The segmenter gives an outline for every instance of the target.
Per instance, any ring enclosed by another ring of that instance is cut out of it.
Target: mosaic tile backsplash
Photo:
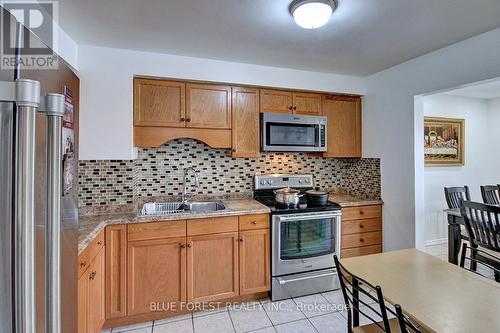
[[[376,199],[380,199],[381,188],[380,179],[380,160],[371,158],[353,159],[329,159],[310,156],[304,153],[262,153],[259,158],[229,158],[227,149],[214,149],[198,141],[190,139],[172,140],[158,148],[140,148],[137,160],[80,161],[79,176],[79,207],[91,206],[131,204],[142,197],[179,195],[182,190],[183,168],[192,167],[198,172],[200,183],[199,194],[218,195],[233,193],[242,193],[251,194],[253,187],[253,176],[257,173],[310,173],[314,175],[315,185],[325,189],[336,189],[353,195]],[[189,177],[191,183],[193,177]]]

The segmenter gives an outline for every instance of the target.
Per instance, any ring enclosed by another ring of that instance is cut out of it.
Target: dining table
[[[500,284],[470,271],[415,249],[407,249],[357,257],[341,259],[341,264],[352,274],[373,285],[381,287],[384,297],[390,304],[399,304],[402,308],[405,315],[411,320],[424,332],[455,333],[462,333],[500,332]]]

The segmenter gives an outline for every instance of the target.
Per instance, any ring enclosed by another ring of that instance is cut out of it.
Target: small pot
[[[307,196],[308,204],[314,206],[323,206],[327,205],[329,196],[329,193],[324,191],[316,190],[309,190],[307,191],[306,192]]]
[[[290,206],[295,206],[299,204],[300,198],[304,196],[304,194],[300,194],[300,191],[287,187],[288,188],[283,188],[278,190],[274,190],[273,192],[275,195],[275,201],[283,205]]]

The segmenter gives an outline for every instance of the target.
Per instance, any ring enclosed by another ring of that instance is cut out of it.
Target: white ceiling
[[[491,99],[500,98],[500,79],[478,84],[460,88],[442,93],[442,94],[447,95],[467,97],[472,98],[487,99]]]
[[[429,52],[493,29],[500,26],[500,0],[339,0],[339,7],[327,25],[316,30],[304,30],[297,26],[288,12],[288,6],[291,0],[74,0],[60,0],[59,5],[59,21],[62,28],[79,44],[103,46],[209,58],[240,62],[362,76],[366,76]]]

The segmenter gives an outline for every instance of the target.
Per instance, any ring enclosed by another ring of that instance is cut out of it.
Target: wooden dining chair
[[[444,187],[445,197],[449,209],[456,209],[461,208],[462,201],[470,201],[471,199],[469,187],[465,185],[466,186],[452,187]],[[461,229],[461,233],[460,236],[461,240],[468,240],[465,230]]]
[[[499,185],[486,185],[484,186],[480,186],[482,198],[484,203],[486,204],[495,205],[500,205],[499,189]]]
[[[459,208],[461,207],[461,203],[463,200],[470,201],[471,199],[469,188],[468,186],[462,186],[460,187],[445,187],[444,189],[446,201],[449,209]]]
[[[381,287],[372,285],[362,279],[347,271],[345,267],[341,265],[338,257],[334,254],[334,259],[342,292],[347,310],[347,317],[348,325],[347,329],[348,333],[396,332],[400,332],[401,326],[397,318],[389,319],[388,313],[396,317],[396,313],[386,306]],[[360,326],[360,315],[365,317],[372,323]],[[417,329],[414,333],[421,333]],[[413,331],[401,331],[404,333]],[[403,315],[401,311],[402,318],[406,318]]]
[[[475,249],[470,247],[467,243],[463,243],[461,252],[460,267],[470,270],[484,277],[489,278],[490,276],[486,274],[484,270],[478,271],[477,267],[482,267],[490,270],[496,275],[500,274],[500,269],[491,265],[487,262],[486,262],[481,258],[490,258],[490,260],[500,263],[500,257],[494,255],[488,252],[484,251],[480,249]],[[465,262],[467,258],[470,262],[469,268],[465,267]],[[481,256],[476,256],[476,259],[472,257],[473,250]],[[475,262],[476,266],[475,270],[472,269],[472,263]],[[467,252],[471,254],[467,256]]]
[[[471,256],[474,260],[471,263],[471,269],[476,271],[478,261],[484,262],[500,271],[500,262],[490,257],[483,254],[484,249],[500,253],[500,206],[496,206],[469,201],[463,201],[461,210],[466,226],[470,241],[471,251]],[[500,283],[500,275],[497,271],[495,274],[495,280]]]

